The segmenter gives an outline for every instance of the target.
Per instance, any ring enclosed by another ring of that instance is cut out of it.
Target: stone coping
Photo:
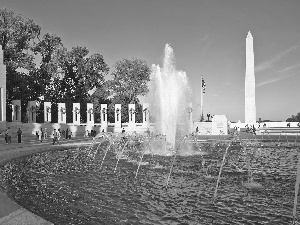
[[[17,158],[26,156],[37,153],[55,150],[60,150],[77,147],[78,146],[87,146],[91,144],[92,138],[75,138],[72,140],[61,140],[61,145],[52,145],[52,139],[49,139],[41,143],[38,142],[38,140],[32,140],[35,142],[26,141],[22,143],[18,143],[6,144],[0,141],[0,165],[3,165],[12,160]],[[7,197],[5,193],[0,192],[0,225],[52,225],[54,224],[38,216],[24,208],[19,205],[8,197]]]

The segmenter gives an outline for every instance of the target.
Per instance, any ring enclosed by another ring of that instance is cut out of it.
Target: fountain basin
[[[136,155],[135,162],[128,161],[130,158],[120,160],[118,167],[114,174],[116,159],[114,151],[109,151],[101,169],[99,168],[104,152],[104,148],[98,152],[94,160],[85,159],[84,149],[76,149],[36,154],[29,157],[11,161],[5,166],[1,168],[1,187],[14,201],[55,224],[198,224],[256,224],[260,222],[275,224],[290,224],[293,204],[295,178],[297,159],[297,148],[284,149],[273,147],[260,147],[260,152],[244,153],[241,148],[229,148],[216,201],[212,203],[215,184],[215,179],[207,179],[201,163],[204,156],[205,162],[204,169],[211,164],[211,169],[207,175],[211,177],[218,177],[219,163],[226,149],[212,146],[202,146],[202,148],[210,148],[212,155],[205,155],[177,156],[172,175],[167,189],[164,188],[172,159],[172,157],[153,155],[145,155],[142,161],[146,164],[141,166],[135,180],[135,174],[140,155]],[[253,175],[254,180],[264,187],[261,191],[248,193],[248,189],[241,183],[249,178],[247,173],[237,173],[236,169],[230,165],[234,163],[240,168],[246,165],[247,158],[251,156],[252,169],[259,172]],[[134,155],[129,155],[133,159]]]

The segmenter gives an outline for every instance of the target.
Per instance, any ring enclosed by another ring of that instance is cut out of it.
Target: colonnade
[[[29,101],[26,109],[27,113],[28,123],[36,123],[36,117],[38,106],[36,101]],[[12,100],[12,122],[21,122],[21,100]],[[101,104],[100,109],[101,125],[101,129],[107,130],[108,124],[108,117],[107,113],[108,109],[108,104]],[[122,104],[115,104],[114,115],[115,120],[114,123],[114,128],[120,131],[122,126],[121,119],[121,112]],[[148,127],[150,122],[150,118],[149,103],[142,103],[142,112],[143,118],[142,127]],[[58,103],[58,107],[57,114],[59,124],[66,124],[66,103]],[[128,104],[128,117],[129,115],[128,127],[132,127],[132,128],[136,126],[135,118],[136,114],[136,108],[135,104]],[[73,125],[80,125],[80,103],[73,103],[72,107]],[[86,116],[87,120],[86,124],[91,125],[95,125],[94,116],[94,110],[93,103],[87,103]],[[44,102],[44,123],[50,123],[52,114],[51,109],[51,102]],[[187,110],[189,120],[192,126],[193,122],[192,113],[192,104],[190,104]]]

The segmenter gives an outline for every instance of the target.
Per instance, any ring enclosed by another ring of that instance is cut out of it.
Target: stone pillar
[[[253,38],[249,30],[246,40],[246,63],[245,84],[245,123],[251,125],[257,124],[256,123],[256,112],[255,93],[255,84],[254,63],[254,59],[253,42]]]
[[[21,122],[21,100],[12,100],[12,122]]]
[[[121,128],[121,104],[115,104],[115,127],[116,129]]]
[[[128,105],[129,121],[128,126],[133,127],[135,126],[135,112],[136,114],[135,109],[135,104],[130,104]]]
[[[108,123],[107,118],[107,104],[101,104],[101,131],[103,132],[107,132]]]
[[[80,123],[80,103],[73,103],[73,124],[79,125]]]
[[[65,103],[58,103],[58,123],[61,124],[65,124],[66,122],[66,108]]]
[[[28,102],[27,111],[28,123],[36,123],[36,112],[37,110],[36,101],[30,101]]]
[[[94,114],[93,103],[87,103],[87,124],[92,125],[94,125]]]
[[[149,119],[150,116],[149,105],[148,103],[143,103],[142,108],[143,106],[143,126],[144,126],[148,127],[150,122]]]
[[[2,121],[6,121],[6,65],[4,64],[3,51],[1,47],[0,52],[0,122]]]
[[[50,123],[51,121],[51,102],[44,102],[44,122],[46,123]]]
[[[193,115],[192,111],[193,113],[192,103],[189,103],[188,110],[187,108],[188,112],[188,127],[189,125],[188,129],[190,135],[193,131]]]
[[[0,52],[0,122],[2,121],[6,121],[6,67],[4,64],[3,51],[1,47]]]

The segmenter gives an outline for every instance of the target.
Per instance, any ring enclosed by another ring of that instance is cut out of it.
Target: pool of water
[[[117,161],[116,156],[112,151],[108,152],[102,168],[100,168],[105,148],[99,151],[94,160],[87,160],[83,157],[78,157],[84,150],[78,149],[41,153],[12,161],[1,168],[1,189],[16,202],[29,210],[55,224],[156,224],[276,224],[280,225],[291,224],[296,176],[297,148],[284,146],[250,146],[243,148],[239,145],[231,146],[228,150],[217,193],[217,198],[213,201],[217,178],[226,146],[222,144],[204,144],[200,146],[205,155],[177,156],[167,189],[166,183],[173,157],[144,155],[143,162],[136,177],[139,155],[130,155],[120,160],[115,173],[114,169]],[[250,175],[255,181],[262,185],[262,189],[256,190],[250,190],[244,185]]]

